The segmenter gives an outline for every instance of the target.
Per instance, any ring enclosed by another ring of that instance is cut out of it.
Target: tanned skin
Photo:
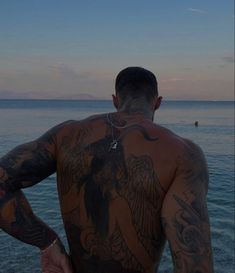
[[[114,104],[118,112],[94,116],[80,121],[68,121],[52,129],[35,141],[19,146],[0,159],[0,227],[9,234],[24,242],[45,250],[41,256],[42,272],[89,273],[152,273],[157,270],[166,239],[170,245],[175,273],[213,273],[209,218],[206,203],[206,197],[208,186],[208,173],[205,158],[200,148],[190,141],[183,139],[166,129],[153,123],[154,111],[161,105],[161,97],[156,97],[152,104],[147,106],[145,102],[132,100],[121,105],[118,97],[113,96]],[[47,249],[58,237],[56,233],[34,215],[30,206],[21,189],[32,186],[55,172],[57,173],[57,182],[61,211],[70,251],[69,257],[59,240]]]

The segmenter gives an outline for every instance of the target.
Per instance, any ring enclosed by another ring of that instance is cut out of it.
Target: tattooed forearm
[[[35,141],[24,144],[17,147],[0,159],[0,227],[9,234],[24,242],[38,247],[42,249],[50,245],[57,236],[50,228],[34,215],[27,200],[21,191],[21,189],[36,184],[56,171],[55,146],[53,134],[53,129]]]
[[[189,141],[186,141],[186,149],[180,156],[178,159],[178,173],[168,193],[164,206],[162,224],[169,242],[173,260],[175,273],[213,273],[213,265],[211,244],[210,235],[210,227],[206,201],[206,196],[208,185],[208,172],[205,158],[199,147]],[[168,209],[170,205],[171,210]]]
[[[190,205],[180,198],[174,194],[174,198],[180,207],[175,216],[173,220],[173,224],[177,233],[176,238],[177,250],[172,249],[176,272],[191,272],[189,268],[193,268],[197,271],[192,272],[211,272],[205,267],[211,259],[211,251],[209,233],[209,224],[205,217],[201,215],[197,212],[196,203]]]
[[[5,192],[1,186],[0,188],[0,226],[4,231],[18,239],[26,243],[36,246],[40,248],[44,248],[48,246],[57,236],[54,231],[53,231],[47,226],[38,218],[34,215],[29,204],[21,191],[18,191],[14,193],[9,192]]]

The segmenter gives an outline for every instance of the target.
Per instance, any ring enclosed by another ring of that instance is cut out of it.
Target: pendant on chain
[[[112,150],[116,150],[117,149],[118,141],[117,140],[113,140],[110,145],[109,152]]]

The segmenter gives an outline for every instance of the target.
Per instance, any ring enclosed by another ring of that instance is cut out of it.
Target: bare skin
[[[113,96],[114,104],[117,108],[118,112],[94,116],[81,121],[69,121],[54,128],[38,139],[15,149],[0,159],[0,226],[8,233],[24,242],[46,250],[41,257],[43,272],[116,273],[153,273],[158,267],[166,239],[170,244],[175,273],[213,273],[209,222],[206,204],[206,196],[208,185],[208,173],[204,156],[200,148],[188,140],[183,139],[166,129],[152,122],[154,111],[160,106],[161,96],[146,110],[141,102],[134,104],[141,106],[135,108],[129,105],[120,105],[118,98]],[[21,189],[36,184],[54,172],[57,172],[57,184],[62,216],[70,250],[70,258],[65,252],[59,241],[48,248],[58,236],[47,226],[34,215]]]

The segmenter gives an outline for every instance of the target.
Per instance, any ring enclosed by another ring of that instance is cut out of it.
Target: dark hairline
[[[144,68],[140,67],[127,67],[119,72],[116,78],[115,83],[115,89],[116,95],[118,95],[122,97],[123,98],[128,97],[134,97],[139,96],[146,97],[147,100],[150,100],[157,96],[158,96],[158,85],[156,77],[152,72]]]

